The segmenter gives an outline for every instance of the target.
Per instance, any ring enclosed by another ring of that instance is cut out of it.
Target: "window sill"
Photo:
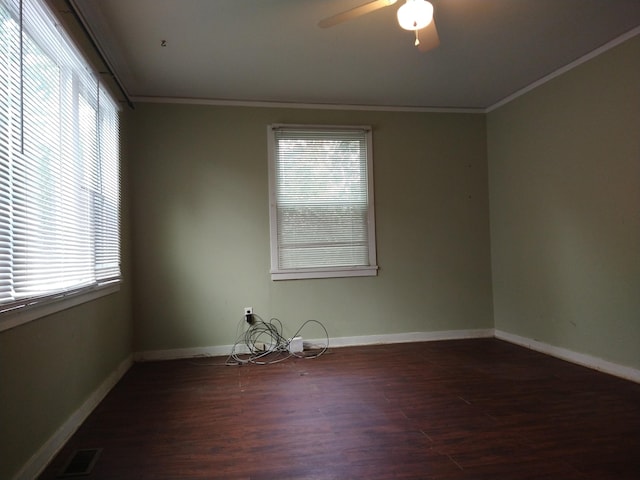
[[[369,267],[355,267],[340,269],[303,269],[293,270],[271,271],[271,279],[274,281],[286,280],[307,279],[334,278],[352,277],[373,276],[377,276],[378,266],[371,266]]]
[[[54,298],[35,305],[21,307],[0,314],[0,332],[19,326],[42,317],[47,316],[108,295],[118,292],[120,289],[120,282],[114,282],[103,286],[78,291],[58,298]]]

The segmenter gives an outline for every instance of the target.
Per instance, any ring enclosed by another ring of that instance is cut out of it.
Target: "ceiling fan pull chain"
[[[416,37],[414,45],[417,47],[420,43],[418,35],[418,30],[415,30],[415,37]]]

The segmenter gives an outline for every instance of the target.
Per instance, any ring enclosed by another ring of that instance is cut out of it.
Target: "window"
[[[117,105],[106,92],[59,27],[54,17],[44,4],[36,0],[0,0],[0,313],[20,311],[27,307],[116,283],[120,280],[119,181],[119,137]]]
[[[371,128],[367,127],[306,126],[302,125],[272,125],[268,127],[269,153],[271,252],[271,274],[273,280],[357,276],[372,276],[377,274],[373,193]]]

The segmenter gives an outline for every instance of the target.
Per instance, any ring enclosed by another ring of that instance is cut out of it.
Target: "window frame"
[[[285,280],[376,276],[379,268],[377,264],[373,165],[373,149],[372,130],[371,126],[357,125],[286,124],[272,124],[267,126],[268,152],[269,202],[271,279],[275,281]],[[365,133],[366,154],[367,222],[368,265],[292,268],[280,268],[279,263],[278,218],[276,162],[276,140],[275,132],[279,129],[329,131],[343,132],[348,131],[361,131]]]
[[[8,295],[0,307],[0,332],[34,320],[119,291],[122,280],[121,262],[122,254],[120,155],[119,124],[119,106],[100,80],[99,74],[89,67],[87,61],[59,24],[49,6],[42,1],[31,1],[26,7],[36,12],[38,29],[33,22],[28,28],[19,24],[23,14],[14,10],[23,4],[13,3],[9,0],[1,5],[18,25],[19,35],[24,35],[48,58],[55,64],[60,84],[56,94],[60,96],[57,114],[73,120],[69,132],[56,125],[55,135],[71,137],[72,151],[88,140],[82,134],[90,131],[90,142],[95,142],[95,158],[83,161],[80,168],[86,169],[91,162],[98,178],[98,185],[75,183],[71,188],[65,183],[65,191],[81,192],[88,197],[82,207],[92,212],[88,217],[91,248],[87,250],[87,258],[93,258],[92,280],[79,282],[66,286],[56,286],[31,293],[21,293],[15,290],[15,279],[12,272],[9,287],[13,294],[13,301]],[[80,109],[86,104],[94,116],[87,126],[90,130],[83,130]],[[25,152],[8,154],[8,171],[12,170]],[[18,138],[23,138],[23,124],[15,120],[7,121],[8,128],[21,129]],[[11,185],[6,192],[11,211],[16,197]],[[9,264],[14,272],[16,257],[12,251]],[[14,140],[7,140],[9,151],[15,147]],[[114,228],[104,231],[104,222],[108,217],[107,224]],[[19,82],[26,81],[21,68]],[[21,50],[19,61],[21,65],[25,61]],[[72,157],[76,159],[87,156],[77,153]],[[13,185],[13,174],[9,174],[9,183]],[[12,220],[7,228],[14,229]],[[55,42],[44,41],[54,37]]]

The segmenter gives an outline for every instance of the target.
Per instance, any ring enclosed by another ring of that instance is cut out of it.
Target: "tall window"
[[[38,0],[0,0],[0,313],[14,310],[120,281],[119,210],[119,143],[118,108],[58,26],[55,19],[44,3]]]
[[[373,194],[371,129],[367,127],[307,126],[301,125],[272,125],[268,127],[269,151],[271,249],[271,275],[274,280],[333,277],[377,275]]]

